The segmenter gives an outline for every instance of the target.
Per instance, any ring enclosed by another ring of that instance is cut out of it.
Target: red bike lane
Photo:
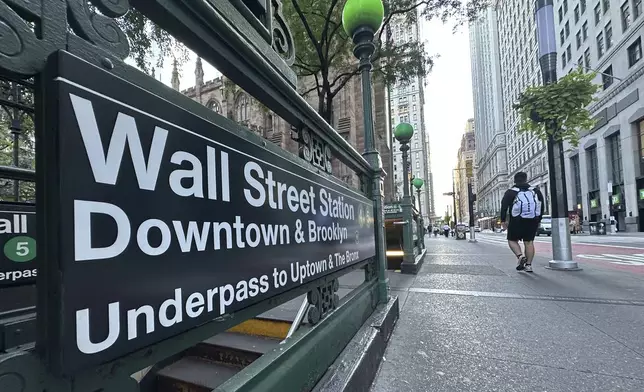
[[[584,264],[588,263],[602,267],[621,271],[639,274],[644,274],[644,247],[599,244],[573,243],[573,259],[579,263]],[[552,254],[552,244],[548,242],[541,242],[535,241],[535,246],[537,253],[541,255],[548,254]]]

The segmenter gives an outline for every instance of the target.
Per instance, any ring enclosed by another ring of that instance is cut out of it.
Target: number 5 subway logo
[[[0,244],[2,251],[0,258],[0,287],[30,284],[34,284],[37,273],[36,266],[36,230],[35,209],[34,204],[8,203],[0,202]]]

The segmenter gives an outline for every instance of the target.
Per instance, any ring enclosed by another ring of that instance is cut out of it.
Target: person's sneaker
[[[517,268],[516,266],[516,270],[521,271],[525,269],[525,264],[527,261],[527,259],[526,258],[522,256],[523,257],[519,258]]]
[[[525,272],[529,272],[531,273],[533,272],[532,265],[530,264],[526,264],[525,267]]]

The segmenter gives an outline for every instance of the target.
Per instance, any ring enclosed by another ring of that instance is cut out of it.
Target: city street
[[[622,241],[621,237],[575,237],[574,254],[583,270],[574,272],[553,271],[545,268],[550,257],[550,238],[542,237],[537,240],[538,255],[534,261],[534,273],[516,272],[516,260],[507,248],[503,234],[477,234],[480,240],[476,244],[442,237],[426,239],[428,253],[421,271],[415,276],[389,273],[392,294],[401,297],[401,315],[372,388],[372,392],[435,391],[603,391],[644,391],[644,338],[641,333],[644,317],[644,264],[623,264],[634,254],[644,253],[643,239],[637,238]],[[615,255],[614,260],[604,255]]]

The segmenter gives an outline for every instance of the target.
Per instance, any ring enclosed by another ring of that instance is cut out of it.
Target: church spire
[[[204,81],[204,73],[203,68],[202,61],[200,57],[197,57],[195,68],[195,80],[196,86],[200,86],[203,85]]]
[[[172,72],[171,83],[172,88],[178,91],[179,91],[180,85],[178,68],[177,61],[178,60],[174,59]]]
[[[202,97],[202,87],[204,83],[204,74],[202,62],[201,58],[197,57],[195,68],[195,89],[196,97],[195,97],[198,102],[203,104]]]

